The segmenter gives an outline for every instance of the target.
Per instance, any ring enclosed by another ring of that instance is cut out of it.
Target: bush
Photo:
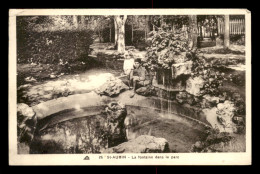
[[[64,62],[71,62],[83,57],[87,58],[89,51],[89,47],[93,42],[92,34],[93,36],[93,31],[89,30],[84,30],[80,31],[76,30],[72,31],[65,30],[57,31],[46,31],[38,32],[32,31],[18,30],[17,37],[17,53],[18,63],[41,63],[45,64],[50,63],[56,64],[60,62],[60,58]]]
[[[224,77],[225,73],[220,73],[220,71],[216,70],[213,68],[214,64],[213,62],[207,62],[207,60],[203,57],[201,57],[195,56],[193,60],[192,72],[191,76],[194,78],[195,77],[201,77],[205,82],[204,86],[201,89],[200,94],[201,96],[204,95],[208,94],[212,96],[217,96],[220,94],[219,90],[219,86],[222,86],[223,84]]]
[[[230,35],[230,43],[236,45],[245,45],[245,35]],[[224,40],[224,35],[220,35],[220,39]]]
[[[169,31],[165,31],[161,29],[157,30],[159,31],[153,31],[149,33],[149,37],[147,40],[147,44],[151,44],[150,45],[147,49],[148,65],[151,65],[152,70],[154,65],[157,66],[161,67],[165,69],[169,69],[173,63],[177,63],[177,59],[182,58],[188,56],[190,51],[188,47],[188,39],[185,34],[185,32],[180,29],[173,32]]]

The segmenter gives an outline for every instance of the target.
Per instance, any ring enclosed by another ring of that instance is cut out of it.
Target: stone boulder
[[[142,87],[137,89],[136,92],[138,95],[146,96],[150,96],[155,95],[155,87],[151,85],[146,85],[148,86]]]
[[[34,110],[26,104],[22,103],[18,103],[17,106],[17,114],[24,117],[32,118],[35,114]]]
[[[104,150],[103,153],[162,153],[169,152],[169,145],[166,139],[162,138],[157,138],[153,136],[143,135],[141,135],[135,139],[129,140],[131,141],[126,142],[114,147]]]
[[[228,132],[214,132],[216,133],[211,132],[204,141],[198,141],[194,144],[192,145],[191,152],[243,152],[245,151],[245,147],[244,143],[241,143],[241,136],[238,140],[236,135],[227,133]],[[238,146],[234,146],[234,144],[239,144]]]
[[[124,104],[116,102],[112,102],[110,103],[109,103],[105,110],[105,112],[107,116],[107,120],[108,126],[107,124],[108,140],[108,147],[112,147],[117,145],[121,143],[126,141],[127,137],[126,136],[126,130],[124,122],[125,118],[126,118],[127,112]]]
[[[129,89],[129,87],[122,82],[123,81],[117,78],[111,77],[111,78],[107,80],[107,82],[100,87],[95,90],[96,93],[100,95],[104,95],[112,97],[116,96],[120,93],[127,89]]]
[[[136,48],[133,46],[125,46],[125,50],[134,50]]]
[[[232,133],[237,132],[237,128],[235,124],[233,123],[232,119],[234,116],[236,108],[235,108],[234,104],[230,101],[227,100],[223,103],[219,103],[216,107],[204,109],[202,110],[206,116],[207,121],[211,124],[213,128],[215,128],[219,129],[220,132],[227,132]]]
[[[193,64],[192,61],[186,61],[186,62],[174,64],[172,64],[172,75],[173,79],[176,79],[178,76],[183,75],[187,75],[191,74],[192,64]]]
[[[207,94],[203,96],[203,99],[201,103],[202,108],[208,108],[216,106],[220,101],[220,98],[215,96],[211,96]]]
[[[176,99],[179,104],[188,103],[190,105],[194,105],[196,101],[195,100],[194,96],[190,94],[188,94],[188,93],[184,91],[181,91],[176,94]]]
[[[104,49],[109,50],[115,50],[115,46],[113,45],[109,45],[111,46],[108,46]]]
[[[226,131],[231,132],[236,131],[236,129],[235,125],[232,120],[232,119],[234,116],[236,108],[235,107],[233,102],[227,100],[223,103],[219,103],[217,106],[217,110],[218,109],[216,113],[217,114],[217,118],[220,123],[226,130]]]
[[[17,106],[17,123],[18,143],[24,145],[22,146],[27,148],[25,149],[29,149],[28,148],[27,146],[30,144],[34,137],[34,133],[36,128],[37,120],[36,114],[35,113],[33,109],[27,105],[23,103],[18,103]],[[18,152],[19,154],[22,150],[23,151],[20,147],[23,147],[18,145]]]
[[[205,83],[205,79],[204,81],[200,76],[197,77],[193,77],[195,78],[190,77],[186,82],[186,91],[191,94],[197,96],[199,96],[201,91],[201,87],[202,89]]]

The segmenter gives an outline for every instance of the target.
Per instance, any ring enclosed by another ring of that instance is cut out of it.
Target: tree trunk
[[[120,18],[120,16],[115,16],[117,26],[118,30],[118,35],[117,50],[120,53],[124,53],[125,51],[125,22],[127,18],[127,15],[124,15],[123,19]]]
[[[146,37],[144,37],[146,41],[147,37],[147,31],[146,27],[148,26],[145,26],[145,28],[144,33],[145,31],[144,36]]]
[[[224,47],[225,49],[229,48],[230,44],[230,40],[229,25],[229,15],[225,15],[225,22],[224,20],[225,23],[224,28],[225,26],[224,35]]]
[[[110,24],[110,30],[109,41],[111,44],[112,34],[112,26]]]
[[[83,29],[84,27],[85,21],[84,20],[84,16],[80,16],[80,21],[81,25],[80,23],[80,28]]]
[[[150,16],[146,16],[145,20],[146,18],[146,36],[149,32],[150,34]],[[147,36],[146,37],[147,39]]]
[[[172,31],[173,33],[175,30],[175,28],[174,23],[175,22],[171,21]]]
[[[134,29],[133,25],[134,21],[134,17],[132,16],[131,30],[132,34],[131,39],[132,44],[133,44],[134,38]]]
[[[73,15],[73,24],[75,28],[78,28],[78,24],[77,17],[76,15]]]
[[[99,43],[102,43],[101,37],[101,33],[100,29],[98,30],[99,36]]]
[[[114,19],[114,23],[115,33],[115,39],[114,43],[117,48],[118,34],[118,29],[115,17]]]
[[[197,22],[197,16],[195,15],[189,15],[189,25],[190,29],[189,36],[189,48],[192,49],[196,49],[197,47],[197,39],[198,35]]]
[[[166,27],[166,22],[164,21],[164,17],[165,16],[161,15],[160,26],[161,27]]]

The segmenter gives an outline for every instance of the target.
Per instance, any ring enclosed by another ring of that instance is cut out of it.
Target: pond
[[[107,140],[104,136],[104,128],[106,123],[105,118],[106,117],[101,111],[105,109],[105,104],[104,106],[84,107],[86,108],[65,110],[51,115],[41,120],[38,124],[34,140],[31,145],[30,149],[30,153],[38,154],[47,153],[53,154],[74,153],[101,153],[102,149],[108,148],[107,144]],[[166,139],[169,144],[170,152],[189,152],[191,147],[195,142],[205,138],[206,137],[205,130],[206,128],[202,125],[198,123],[181,116],[175,115],[166,111],[161,111],[157,109],[153,109],[144,107],[130,105],[126,105],[127,113],[126,119],[131,120],[128,129],[129,132],[128,139],[132,139],[142,135],[149,135]]]

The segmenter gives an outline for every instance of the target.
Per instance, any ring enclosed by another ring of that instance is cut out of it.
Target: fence
[[[215,27],[213,27],[211,28],[202,26],[198,27],[198,35],[203,38],[208,38],[213,37],[217,32],[217,35],[223,35],[224,33],[224,19],[219,18],[218,21],[216,29]],[[230,35],[244,35],[245,33],[245,20],[243,19],[230,19],[229,25]]]
[[[244,35],[245,33],[245,19],[230,19],[229,25],[230,35]],[[218,19],[218,33],[219,35],[224,34],[224,20],[222,19]]]

